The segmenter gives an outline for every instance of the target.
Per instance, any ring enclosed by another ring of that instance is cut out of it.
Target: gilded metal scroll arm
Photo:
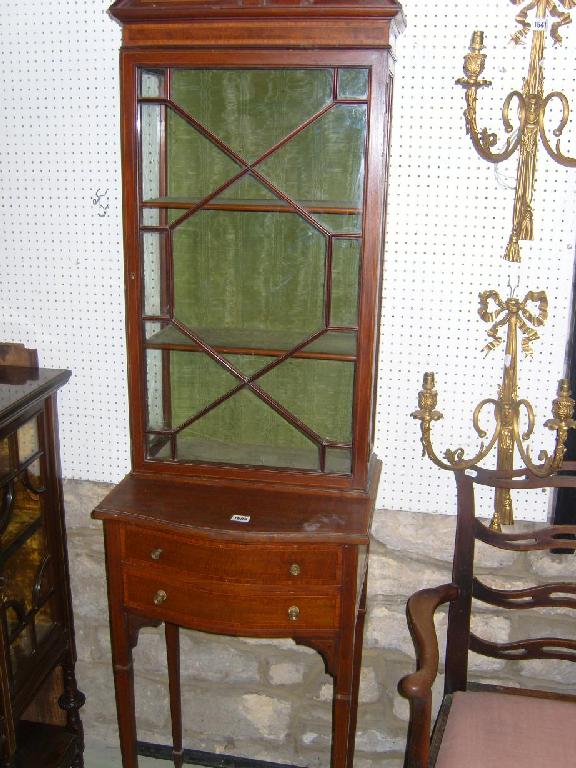
[[[496,425],[494,432],[487,445],[481,443],[477,453],[470,459],[464,459],[464,448],[446,449],[443,455],[444,461],[438,456],[433,447],[431,436],[431,423],[443,418],[443,414],[436,410],[437,394],[435,387],[435,376],[433,372],[424,373],[422,389],[418,395],[418,402],[419,408],[411,414],[411,417],[421,422],[421,443],[423,447],[423,456],[428,456],[432,462],[442,469],[455,470],[463,470],[478,464],[491,451],[497,439],[500,422],[499,406],[498,401],[491,399],[486,399],[476,407],[473,417],[473,426],[480,438],[484,438],[487,434],[481,427],[479,423],[480,413],[486,405],[493,404]]]
[[[546,421],[543,425],[556,433],[555,446],[551,456],[546,450],[541,450],[538,456],[539,464],[535,464],[531,459],[529,450],[524,447],[519,431],[519,418],[515,424],[515,434],[518,450],[522,460],[531,473],[539,477],[546,477],[559,470],[566,452],[566,442],[569,430],[576,427],[576,421],[572,418],[574,414],[575,402],[571,395],[568,379],[560,379],[558,387],[557,398],[554,399],[552,407],[553,418]],[[522,438],[526,439],[523,434]]]
[[[560,145],[560,138],[568,122],[570,114],[570,109],[568,99],[563,93],[555,91],[548,94],[543,102],[539,118],[539,130],[541,139],[544,147],[549,155],[556,161],[562,165],[568,167],[576,167],[576,158],[565,155],[562,151]],[[544,121],[546,111],[548,104],[554,99],[558,99],[562,106],[562,116],[558,125],[553,131],[553,134],[557,139],[554,149],[547,136]]]
[[[486,55],[481,52],[484,47],[482,32],[474,32],[470,43],[469,52],[464,58],[464,72],[466,76],[455,81],[466,90],[466,108],[464,112],[466,131],[479,155],[489,162],[496,163],[502,162],[512,156],[518,148],[526,118],[526,106],[523,94],[519,91],[514,91],[507,96],[502,107],[502,119],[506,133],[512,134],[514,130],[510,117],[510,106],[515,98],[518,102],[518,112],[519,124],[516,135],[508,137],[504,149],[498,153],[491,150],[498,144],[498,134],[489,132],[486,128],[479,130],[477,122],[477,93],[479,88],[491,86],[491,81],[480,78],[485,66]]]
[[[517,102],[519,126],[513,140],[509,137],[502,152],[496,153],[491,150],[497,144],[497,135],[477,130],[477,90],[491,83],[480,78],[485,66],[486,55],[481,52],[484,47],[484,33],[478,30],[473,33],[468,53],[464,57],[464,77],[455,81],[465,89],[465,117],[466,129],[478,154],[488,162],[497,163],[510,157],[519,149],[512,229],[503,256],[507,261],[517,262],[521,260],[520,242],[533,239],[533,213],[532,202],[534,193],[539,135],[548,154],[557,162],[566,167],[576,167],[576,159],[563,154],[560,145],[560,136],[567,124],[569,116],[569,104],[565,95],[556,91],[544,95],[544,75],[543,62],[547,33],[556,46],[563,41],[558,29],[572,22],[569,13],[561,10],[555,0],[510,0],[515,5],[524,5],[515,18],[520,27],[511,37],[516,45],[523,43],[532,31],[532,41],[527,75],[520,90],[512,90],[504,101],[502,115],[505,131],[511,134],[513,127],[510,118],[512,104]],[[562,106],[562,115],[559,125],[553,132],[557,140],[554,147],[547,136],[544,120],[548,104],[557,98]],[[575,0],[558,0],[568,10],[576,6]],[[528,18],[530,11],[535,14],[532,23]],[[556,20],[552,24],[549,17]]]

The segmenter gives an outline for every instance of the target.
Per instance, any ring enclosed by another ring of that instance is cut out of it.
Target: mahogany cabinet
[[[56,391],[69,380],[70,371],[38,368],[33,353],[16,345],[0,344],[0,743],[0,765],[7,768],[41,766],[45,768],[83,768],[83,738],[78,711],[85,697],[78,691],[74,675],[75,649],[58,448]],[[24,365],[7,364],[11,359]]]
[[[392,80],[392,41],[404,22],[397,0],[155,0],[118,0],[109,11],[122,25],[121,80],[125,260],[132,471],[93,512],[105,525],[114,671],[124,768],[137,766],[131,650],[142,625],[165,622],[170,676],[175,765],[181,764],[182,737],[178,673],[178,626],[234,635],[289,637],[318,649],[334,679],[332,765],[338,768],[352,764],[365,594],[368,536],[381,464],[372,453]]]

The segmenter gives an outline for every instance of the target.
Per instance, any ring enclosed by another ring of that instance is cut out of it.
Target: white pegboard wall
[[[536,403],[539,423],[549,416],[549,403],[562,371],[574,250],[576,171],[557,167],[541,149],[535,201],[536,242],[524,248],[524,262],[517,268],[499,259],[511,226],[513,195],[495,180],[494,167],[478,158],[463,130],[463,90],[454,85],[473,29],[485,30],[488,76],[495,84],[479,94],[483,124],[499,127],[498,109],[506,92],[521,85],[527,54],[507,45],[517,10],[508,0],[444,0],[433,4],[418,0],[404,0],[408,29],[398,39],[379,391],[378,450],[385,464],[379,503],[394,508],[435,512],[453,511],[453,478],[420,457],[418,424],[410,419],[424,371],[435,369],[444,421],[434,427],[438,448],[472,445],[471,412],[478,399],[494,395],[501,375],[502,351],[497,350],[484,362],[480,352],[486,341],[487,326],[476,316],[478,291],[493,287],[504,294],[509,276],[521,278],[520,291],[546,289],[550,302],[550,318],[534,348],[534,360],[521,363],[521,393]],[[59,397],[63,467],[65,477],[117,481],[130,466],[126,399],[117,66],[120,29],[106,13],[110,0],[76,0],[61,6],[36,0],[4,0],[0,17],[0,51],[4,80],[0,119],[2,133],[0,207],[3,252],[1,337],[39,348],[42,365],[71,368],[74,376]],[[564,47],[547,50],[546,89],[563,90],[575,105],[573,80],[576,25],[563,27]],[[574,141],[576,127],[572,124],[564,133]],[[507,173],[514,175],[515,159]]]
[[[4,92],[0,112],[2,136],[0,205],[2,234],[2,337],[38,348],[42,366],[72,368],[73,378],[60,394],[60,428],[64,476],[117,481],[128,468],[128,449],[123,311],[123,281],[120,209],[120,172],[117,81],[119,29],[106,13],[109,2],[94,0],[71,2],[61,5],[33,0],[4,0],[0,17],[0,34]]]
[[[541,446],[552,447],[549,433],[540,426],[549,415],[558,380],[563,374],[574,262],[576,171],[557,166],[540,146],[534,205],[535,241],[523,245],[523,262],[517,266],[501,259],[511,229],[514,192],[499,181],[494,173],[515,178],[517,155],[501,168],[480,160],[464,130],[464,90],[456,84],[473,29],[484,30],[487,58],[485,75],[494,85],[479,92],[479,124],[505,138],[500,115],[502,100],[511,89],[520,89],[528,66],[529,47],[509,45],[517,9],[507,0],[493,0],[481,4],[468,0],[431,5],[415,0],[405,0],[408,29],[399,39],[396,75],[380,366],[377,449],[385,464],[378,503],[391,508],[452,513],[456,504],[452,473],[440,470],[421,454],[419,424],[408,416],[415,409],[424,371],[435,371],[443,420],[433,426],[434,444],[440,456],[446,448],[466,447],[469,456],[479,444],[472,427],[472,410],[481,399],[496,396],[502,373],[503,345],[483,360],[488,327],[477,315],[479,291],[495,288],[506,299],[508,281],[520,283],[517,294],[522,299],[528,290],[545,290],[549,300],[549,318],[533,346],[534,358],[520,360],[519,391],[535,405],[538,427],[534,443],[536,455]],[[574,104],[573,70],[576,57],[576,30],[564,26],[564,47],[547,46],[545,90],[563,90]],[[516,516],[543,519],[547,513],[547,501],[535,494]],[[573,120],[565,131],[564,152],[575,154],[576,127]],[[491,424],[487,411],[486,428]]]

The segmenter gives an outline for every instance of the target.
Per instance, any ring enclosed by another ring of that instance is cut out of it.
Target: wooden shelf
[[[309,335],[311,331],[278,331],[204,328],[195,329],[195,333],[207,344],[222,354],[240,354],[277,357],[298,345]],[[292,356],[295,358],[334,360],[352,362],[356,360],[357,333],[353,331],[329,331]],[[145,344],[147,348],[197,352],[202,350],[193,341],[171,325],[147,338]]]
[[[307,471],[320,471],[318,448],[311,443],[309,449],[283,448],[279,446],[245,444],[196,439],[184,436],[178,439],[178,453],[177,460],[184,461],[193,461],[213,463],[229,463],[233,465],[263,466],[281,469],[295,468]],[[333,450],[330,458],[328,471],[338,474],[350,474],[350,449],[343,449],[339,451]]]
[[[242,211],[251,212],[269,212],[294,213],[294,209],[286,202],[278,198],[262,199],[236,199],[219,197],[202,206],[202,210]],[[362,209],[350,202],[344,201],[326,201],[296,200],[298,204],[308,212],[313,213],[347,215],[358,215],[362,214]],[[198,199],[183,199],[179,197],[161,197],[143,201],[140,206],[164,209],[181,209],[186,210],[192,208],[202,201]]]

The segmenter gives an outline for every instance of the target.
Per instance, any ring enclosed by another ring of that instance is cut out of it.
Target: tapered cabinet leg
[[[357,708],[362,652],[363,624],[366,596],[366,576],[364,580],[360,597],[357,603],[358,550],[348,546],[344,552],[344,584],[339,635],[332,673],[334,678],[334,683],[331,768],[352,768],[354,754]]]
[[[112,646],[113,668],[120,744],[122,759],[122,768],[138,768],[134,686],[133,657],[126,617],[124,631],[116,627],[112,629]]]
[[[355,622],[351,620],[349,624],[344,625],[341,629],[334,669],[332,733],[332,747],[331,768],[346,768],[348,759],[348,741],[351,727],[353,704],[353,663]]]
[[[173,761],[175,768],[182,768],[183,762],[182,735],[182,720],[180,674],[180,657],[179,626],[166,622],[165,628],[170,704],[173,750]]]
[[[119,528],[113,523],[105,524],[105,530],[110,626],[112,658],[120,745],[122,757],[122,768],[138,768],[133,659],[132,649],[137,640],[137,628],[131,632],[130,617],[122,608],[122,585],[120,571],[117,565],[121,557]]]
[[[362,661],[363,639],[366,610],[367,580],[367,573],[364,580],[355,629],[353,663],[352,695],[348,738],[347,767],[352,768],[354,757],[358,702]]]
[[[333,714],[332,719],[332,739],[331,768],[346,768],[348,751],[348,739],[350,727],[351,705],[351,690],[350,671],[340,667],[334,677]]]

